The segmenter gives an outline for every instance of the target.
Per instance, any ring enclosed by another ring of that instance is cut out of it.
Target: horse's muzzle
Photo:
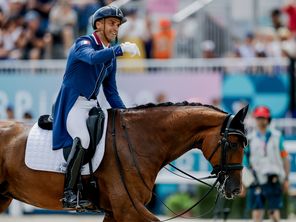
[[[219,190],[223,195],[226,199],[232,199],[236,196],[240,194],[241,190],[241,182],[240,173],[236,173],[232,172],[231,173],[223,175],[219,181],[220,185]]]

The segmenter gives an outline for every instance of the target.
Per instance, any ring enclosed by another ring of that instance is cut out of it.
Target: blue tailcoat
[[[112,108],[125,108],[125,107],[118,93],[115,79],[116,69],[116,56],[119,56],[123,54],[120,46],[119,45],[104,49],[103,44],[96,40],[93,33],[93,35],[83,36],[77,39],[70,50],[67,62],[66,69],[61,87],[56,100],[54,110],[53,133],[53,149],[57,149],[69,146],[71,146],[73,141],[66,128],[66,122],[68,114],[74,104],[79,96],[83,96],[89,99],[98,95],[100,86],[103,85],[103,91],[108,102]]]

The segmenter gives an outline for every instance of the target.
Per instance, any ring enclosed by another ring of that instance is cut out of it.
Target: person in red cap
[[[265,106],[257,106],[252,113],[256,121],[256,128],[248,137],[249,144],[245,151],[244,162],[245,167],[248,168],[253,175],[253,180],[248,188],[247,197],[247,206],[252,212],[253,221],[259,222],[263,220],[265,207],[266,205],[269,216],[273,221],[280,221],[280,213],[279,209],[283,206],[283,202],[282,197],[284,192],[288,191],[289,184],[288,181],[290,166],[288,154],[283,145],[283,137],[279,131],[269,127],[271,120],[271,113],[269,108]]]
[[[171,21],[167,19],[161,19],[159,22],[159,28],[160,28],[159,32],[155,33],[153,36],[153,45],[152,49],[153,53],[153,58],[158,59],[168,59],[172,58],[175,38],[175,33],[173,29],[172,28]]]

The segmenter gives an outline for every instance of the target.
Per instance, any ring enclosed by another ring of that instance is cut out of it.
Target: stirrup
[[[76,212],[85,212],[87,211],[86,208],[90,208],[93,204],[88,200],[80,200],[80,191],[77,191],[77,200],[75,210],[76,208]]]
[[[76,209],[76,211],[82,212],[86,210],[83,210],[90,207],[94,204],[88,200],[84,200],[80,199],[80,193],[81,192],[77,191],[76,197],[76,201],[75,198],[72,202],[68,201],[67,201],[66,197],[63,198],[59,201],[61,201],[63,205],[63,209]]]

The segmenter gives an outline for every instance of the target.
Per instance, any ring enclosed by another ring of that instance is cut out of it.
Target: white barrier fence
[[[286,58],[274,58],[250,58],[246,59],[238,58],[226,58],[204,59],[200,58],[188,59],[169,59],[165,60],[155,59],[118,59],[118,65],[119,73],[141,73],[153,71],[161,72],[160,71],[183,72],[194,71],[192,72],[208,71],[219,68],[226,71],[243,71],[247,69],[250,71],[259,72],[263,67],[265,72],[272,72],[274,67],[282,67],[284,68],[288,66],[289,62]],[[17,60],[17,62],[13,60],[2,60],[0,63],[0,74],[32,74],[36,73],[47,74],[63,74],[66,66],[66,60],[38,60],[34,61],[30,60]]]

